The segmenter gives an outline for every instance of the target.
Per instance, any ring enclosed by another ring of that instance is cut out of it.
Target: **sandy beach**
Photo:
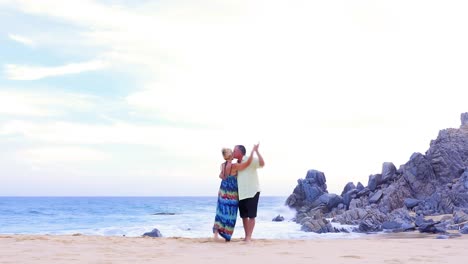
[[[371,235],[357,239],[280,240],[269,240],[259,239],[247,244],[239,240],[235,240],[229,243],[215,242],[208,238],[171,238],[115,237],[72,235],[61,236],[51,235],[0,235],[0,263],[180,263],[283,263],[287,262],[292,263],[464,263],[468,257],[468,236],[446,239],[435,239],[435,235],[422,235],[414,233],[412,234],[380,235]]]

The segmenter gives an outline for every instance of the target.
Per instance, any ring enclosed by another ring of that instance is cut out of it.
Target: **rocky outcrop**
[[[309,170],[306,175],[305,179],[299,179],[298,184],[291,195],[287,198],[286,204],[290,207],[297,209],[305,205],[309,206],[313,205],[317,206],[321,203],[316,200],[324,194],[328,193],[326,183],[326,179],[324,173],[316,170]]]
[[[381,173],[370,175],[367,187],[359,183],[348,182],[340,195],[328,193],[324,173],[316,170],[309,170],[305,179],[298,179],[298,184],[285,203],[297,211],[296,222],[300,223],[304,231],[319,232],[340,232],[332,227],[327,219],[337,223],[356,226],[355,231],[360,232],[371,232],[384,230],[401,231],[417,229],[423,232],[444,233],[446,229],[454,229],[461,230],[467,224],[468,214],[468,113],[463,113],[460,118],[462,123],[459,129],[445,129],[440,131],[438,137],[431,141],[430,147],[425,154],[413,153],[408,162],[402,165],[398,170],[392,162],[383,162]],[[449,218],[442,221],[425,220],[426,216],[449,214]],[[410,213],[418,216],[413,218]]]

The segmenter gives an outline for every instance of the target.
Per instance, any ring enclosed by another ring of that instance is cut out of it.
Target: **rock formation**
[[[320,233],[327,232],[340,232],[326,219],[343,224],[356,225],[356,232],[370,232],[386,230],[399,231],[404,231],[417,229],[422,232],[443,233],[448,229],[454,229],[466,231],[468,224],[468,113],[462,113],[461,118],[461,125],[459,129],[448,128],[440,131],[437,138],[430,143],[430,147],[425,154],[415,153],[398,170],[392,162],[383,162],[381,174],[370,175],[366,188],[360,182],[356,185],[351,182],[347,183],[340,195],[328,193],[325,174],[316,170],[308,170],[305,179],[299,179],[298,184],[286,201],[286,205],[297,210],[295,221],[301,224],[303,230]],[[430,217],[441,215],[441,219],[434,220]]]

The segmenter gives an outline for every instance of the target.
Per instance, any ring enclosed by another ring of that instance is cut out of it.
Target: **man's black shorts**
[[[257,192],[255,196],[251,198],[244,199],[239,201],[239,207],[240,217],[243,218],[255,218],[257,215],[257,210],[260,192]]]

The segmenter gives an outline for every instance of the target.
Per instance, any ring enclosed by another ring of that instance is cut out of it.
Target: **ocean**
[[[164,237],[181,237],[194,238],[211,237],[216,208],[217,197],[0,197],[0,234],[39,234],[62,235],[79,233],[85,235],[114,236],[122,236],[137,237],[156,228],[161,232]],[[269,239],[303,239],[326,238],[353,238],[361,235],[354,233],[340,233],[318,234],[300,231],[300,226],[292,221],[296,213],[283,204],[287,197],[260,197],[259,203],[258,214],[253,237]],[[242,220],[238,218],[233,238],[240,238],[244,235]],[[279,222],[271,221],[278,215],[284,216],[285,221]]]

